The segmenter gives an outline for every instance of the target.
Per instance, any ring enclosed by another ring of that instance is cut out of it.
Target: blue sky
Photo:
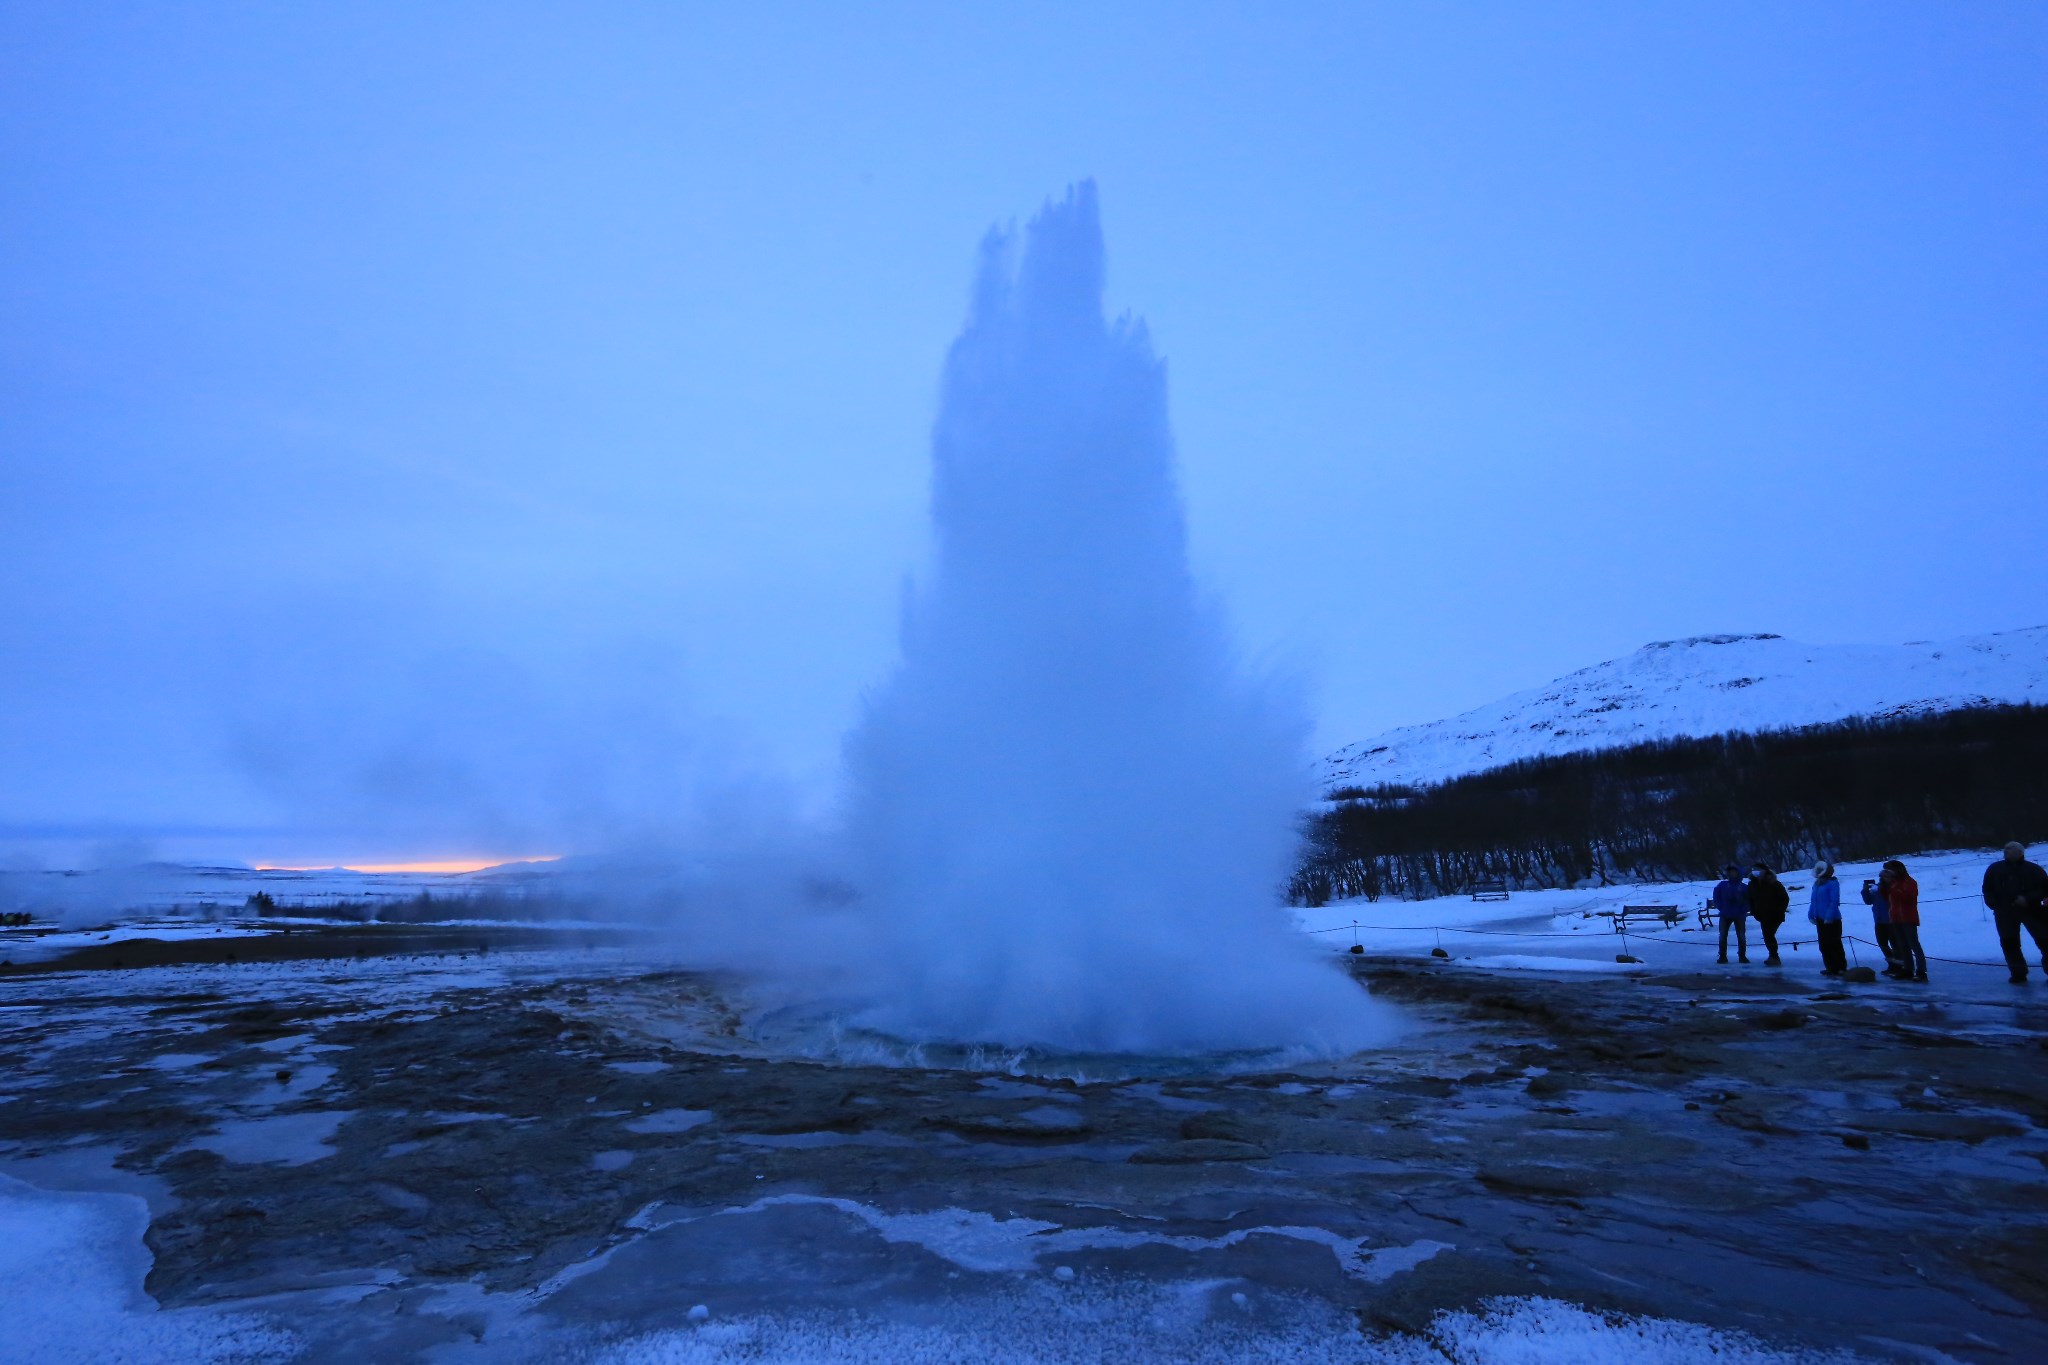
[[[2048,597],[2041,491],[2048,412],[2048,9],[2022,4],[982,6],[4,5],[0,26],[0,834],[121,834],[256,859],[539,852],[588,828],[519,806],[537,771],[602,812],[673,807],[674,770],[788,774],[800,792],[823,791],[862,692],[888,671],[902,581],[924,552],[925,435],[980,234],[1088,175],[1102,188],[1113,301],[1145,316],[1168,362],[1197,570],[1228,607],[1254,660],[1309,677],[1326,746],[1463,708],[1662,637],[1767,629],[1818,641],[1900,641],[2038,624]],[[382,821],[378,793],[397,792],[466,814]]]

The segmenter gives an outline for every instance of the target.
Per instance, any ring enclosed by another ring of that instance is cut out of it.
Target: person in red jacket
[[[1897,957],[1893,966],[1886,974],[1900,980],[1927,981],[1926,960],[1919,938],[1918,886],[1901,861],[1891,860],[1883,865],[1889,875],[1889,911]]]

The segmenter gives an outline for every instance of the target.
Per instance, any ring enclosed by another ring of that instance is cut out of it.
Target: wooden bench
[[[1472,886],[1471,897],[1472,901],[1507,901],[1511,897],[1505,882],[1501,880],[1475,882]]]
[[[1616,932],[1624,932],[1632,921],[1640,925],[1652,922],[1668,927],[1676,927],[1683,915],[1678,906],[1666,904],[1625,904],[1613,913],[1613,926]]]

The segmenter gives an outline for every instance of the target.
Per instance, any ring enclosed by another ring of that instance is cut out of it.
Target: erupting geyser
[[[1386,1013],[1296,934],[1280,901],[1306,787],[1305,726],[1286,700],[1242,675],[1221,622],[1190,577],[1162,369],[1141,323],[1102,315],[1104,259],[1094,187],[1084,182],[1030,223],[1020,243],[1000,232],[985,242],[968,323],[947,358],[933,446],[934,567],[905,603],[901,663],[849,740],[850,832],[877,941],[875,1024],[903,1036],[1079,1050],[1164,1053],[1295,1046],[1348,1050],[1387,1036]]]

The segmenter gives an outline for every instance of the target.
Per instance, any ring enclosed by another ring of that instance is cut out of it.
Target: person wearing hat
[[[2041,957],[2042,971],[2048,975],[2048,871],[2026,859],[2024,846],[2016,841],[2005,845],[2002,859],[1988,867],[1983,878],[1983,900],[1993,915],[2000,944],[2013,984],[2024,984],[2028,978],[2028,966],[2022,946],[2021,929],[2025,927]]]
[[[1735,927],[1740,962],[1747,963],[1746,942],[1746,923],[1748,912],[1748,895],[1739,866],[1731,864],[1724,868],[1724,879],[1714,887],[1711,902],[1717,913],[1719,924],[1719,964],[1726,964],[1729,929]]]
[[[1840,885],[1831,862],[1823,860],[1814,868],[1814,882],[1810,892],[1807,918],[1815,926],[1818,945],[1824,966],[1823,975],[1829,977],[1843,976],[1847,965],[1843,942],[1843,927],[1840,906]]]
[[[1782,965],[1777,942],[1777,932],[1789,913],[1789,893],[1769,866],[1759,863],[1754,867],[1747,887],[1749,912],[1756,919],[1767,952],[1766,965],[1777,966]]]
[[[1918,886],[1901,860],[1890,860],[1884,864],[1884,870],[1890,877],[1888,902],[1896,960],[1887,974],[1901,980],[1927,982],[1926,960],[1919,938]]]

